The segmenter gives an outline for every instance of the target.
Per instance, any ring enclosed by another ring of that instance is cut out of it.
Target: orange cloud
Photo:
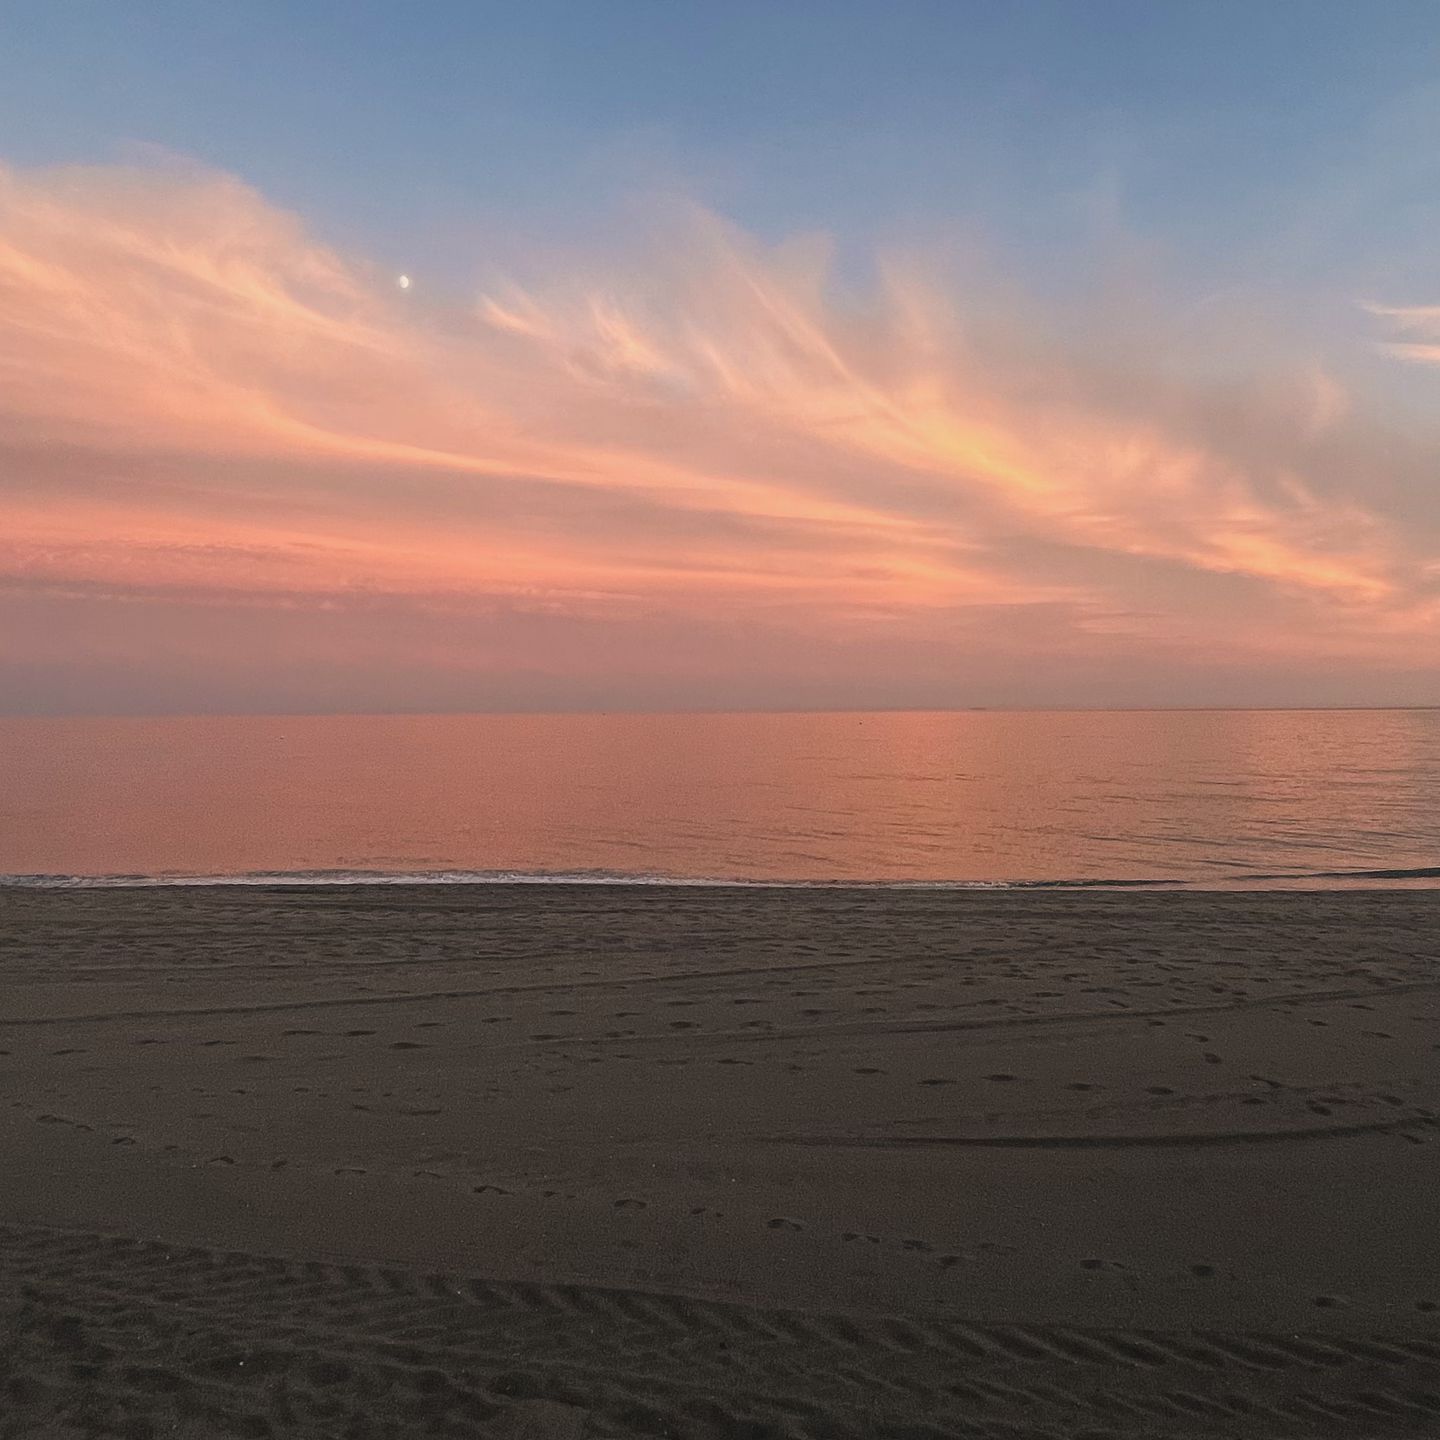
[[[0,594],[11,607],[132,601],[154,617],[151,651],[178,643],[164,608],[410,606],[452,667],[476,652],[475,632],[454,617],[509,609],[568,615],[655,694],[693,667],[654,642],[656,625],[699,637],[738,674],[750,653],[766,676],[815,666],[863,702],[894,669],[877,644],[922,675],[963,669],[990,646],[1051,657],[1128,647],[1138,684],[1155,656],[1266,665],[1275,653],[1393,663],[1436,636],[1436,575],[1420,533],[1367,504],[1367,473],[1337,479],[1322,447],[1347,439],[1352,396],[1314,366],[1263,403],[1239,440],[1216,425],[1207,393],[1152,372],[1116,377],[1020,330],[995,354],[956,318],[965,308],[899,260],[886,263],[873,296],[838,297],[826,245],[810,239],[767,250],[713,217],[697,213],[662,247],[619,264],[604,285],[550,277],[448,302],[333,252],[239,181],[201,169],[0,171]],[[555,642],[526,658],[562,684],[577,652]],[[1384,312],[1407,332],[1426,334],[1434,312]],[[0,657],[45,659],[45,642],[32,634]],[[355,655],[381,675],[387,661],[367,643]]]

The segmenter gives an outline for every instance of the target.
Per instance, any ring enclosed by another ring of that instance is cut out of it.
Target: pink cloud
[[[705,213],[597,275],[596,264],[442,299],[315,242],[303,225],[230,176],[175,168],[0,171],[0,602],[11,619],[0,662],[69,675],[67,696],[116,659],[190,676],[197,704],[220,703],[242,667],[253,692],[318,657],[384,692],[419,664],[484,703],[486,674],[542,674],[551,700],[595,696],[594,676],[625,677],[604,703],[708,703],[718,683],[785,704],[797,678],[836,701],[953,690],[1031,658],[1084,689],[1084,656],[1139,695],[1181,664],[1238,670],[1406,667],[1440,636],[1432,529],[1375,503],[1412,483],[1341,383],[1308,361],[1247,400],[1244,426],[1226,427],[1213,390],[1166,374],[1167,334],[1145,337],[1155,363],[1126,373],[1074,354],[1017,317],[1001,346],[964,324],[965,296],[945,292],[913,265],[887,260],[871,295],[839,294],[822,240],[766,248]],[[195,641],[222,611],[231,641],[222,652]],[[1424,311],[1386,313],[1407,333],[1432,334]],[[303,632],[296,614],[347,617]],[[104,607],[128,617],[120,628],[93,622]]]

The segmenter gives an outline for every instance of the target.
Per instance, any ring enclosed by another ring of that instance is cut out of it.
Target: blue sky
[[[978,226],[1042,288],[1085,259],[1097,231],[1120,223],[1144,236],[1194,288],[1301,272],[1308,283],[1419,285],[1426,277],[1433,206],[1417,182],[1435,179],[1440,140],[1440,10],[1429,0],[1346,3],[1116,3],[680,3],[648,0],[578,3],[143,3],[14,0],[0,7],[0,134],[12,162],[109,160],[127,143],[157,144],[238,174],[333,238],[412,266],[471,264],[475,237],[582,234],[636,191],[681,190],[763,235],[824,228],[846,246]]]

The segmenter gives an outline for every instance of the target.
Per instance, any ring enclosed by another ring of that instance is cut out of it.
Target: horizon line
[[[0,722],[35,720],[279,719],[374,718],[532,718],[602,716],[746,716],[887,715],[1196,713],[1371,713],[1440,711],[1440,702],[1407,704],[1358,704],[1174,705],[1152,704],[1112,705],[1017,705],[773,707],[704,707],[660,708],[640,707],[532,709],[259,710],[251,711],[200,710],[0,712]]]

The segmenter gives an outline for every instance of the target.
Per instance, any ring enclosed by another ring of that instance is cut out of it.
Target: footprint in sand
[[[774,1230],[784,1230],[796,1232],[803,1231],[805,1227],[803,1222],[795,1218],[782,1216],[771,1218],[767,1223],[767,1228]]]

